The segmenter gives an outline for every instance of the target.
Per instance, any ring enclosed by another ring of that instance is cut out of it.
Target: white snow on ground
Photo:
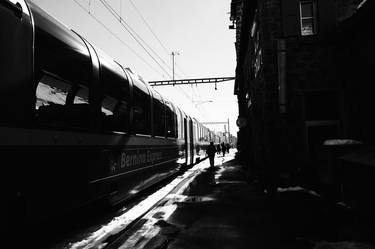
[[[312,248],[315,249],[375,249],[375,247],[372,245],[364,243],[359,242],[347,241],[335,242],[319,241],[321,242],[316,242],[314,247]]]
[[[324,141],[323,145],[332,145],[330,146],[337,145],[355,145],[362,144],[362,142],[356,140],[348,139],[332,139]]]
[[[190,178],[178,192],[173,194],[180,195],[184,191],[200,172],[202,172],[209,167],[209,161],[205,160],[185,172],[184,175],[178,177],[169,184],[148,197],[136,206],[130,209],[121,215],[115,218],[107,224],[102,226],[101,228],[91,234],[83,240],[68,245],[67,248],[76,249],[103,248],[106,244],[106,239],[111,236],[118,233],[124,229],[134,220],[138,217],[149,211],[152,206],[165,197],[179,184],[186,178]],[[215,157],[215,167],[233,159],[236,151],[232,149],[228,155],[224,157]],[[164,212],[163,219],[168,217],[174,212],[175,208],[168,207],[170,208]],[[150,224],[154,224],[155,220],[152,220]],[[146,231],[145,229],[142,234]],[[154,232],[159,232],[155,230]]]
[[[362,1],[357,7],[357,9],[359,9],[368,1],[366,0],[362,0]]]
[[[320,197],[320,195],[314,191],[306,189],[302,187],[298,186],[292,186],[294,187],[280,188],[280,186],[277,190],[277,192],[281,193],[286,192],[304,192],[314,196]]]
[[[340,206],[347,209],[351,209],[352,207],[347,204],[348,203],[342,202],[337,202],[336,205]]]

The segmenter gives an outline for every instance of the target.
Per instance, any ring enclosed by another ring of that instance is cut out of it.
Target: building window
[[[301,33],[302,36],[313,35],[317,33],[316,16],[317,18],[316,11],[316,2],[312,0],[308,1],[300,1],[300,5]]]

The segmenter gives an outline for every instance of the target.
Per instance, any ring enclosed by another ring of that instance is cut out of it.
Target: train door
[[[184,121],[184,134],[185,146],[184,150],[185,149],[186,164],[187,166],[190,162],[189,157],[189,149],[188,149],[190,145],[190,143],[188,131],[187,120],[185,116]]]
[[[190,145],[189,149],[190,159],[191,159],[190,164],[193,164],[194,162],[195,153],[194,146],[194,137],[193,126],[193,122],[190,118],[189,120],[189,125],[190,141]]]

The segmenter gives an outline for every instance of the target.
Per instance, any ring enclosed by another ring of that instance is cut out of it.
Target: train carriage
[[[205,137],[207,132],[206,128],[157,92],[129,69],[119,64],[78,34],[57,21],[31,1],[17,0],[5,0],[0,2],[0,51],[1,55],[0,74],[0,103],[2,107],[0,118],[0,155],[3,161],[4,187],[6,191],[6,212],[14,214],[22,209],[25,217],[38,220],[48,217],[54,213],[67,211],[103,198],[113,205],[134,195],[140,191],[176,172],[183,165],[189,166],[205,157],[204,149],[209,141],[200,137]],[[8,215],[10,223],[14,216]]]

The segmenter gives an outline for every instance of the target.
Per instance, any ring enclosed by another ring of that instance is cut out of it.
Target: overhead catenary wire
[[[160,56],[143,40],[130,26],[115,10],[111,5],[104,0],[100,0],[100,1],[110,12],[115,18],[116,19],[121,19],[123,22],[129,29],[128,29],[123,25],[124,27],[129,33],[134,39],[134,36],[132,35],[132,31],[133,32],[135,36],[139,37],[140,40],[155,54],[160,58]],[[179,86],[178,87],[178,88],[186,98],[190,101],[192,101],[191,100],[188,94]],[[164,60],[161,61],[169,67],[165,62]],[[139,41],[135,40],[140,44],[141,45]],[[171,76],[167,73],[167,74],[169,77]],[[151,31],[152,29],[150,25]],[[129,31],[130,29],[131,31],[131,32]],[[167,50],[166,50],[167,52],[169,51]],[[143,46],[142,47],[145,49]],[[160,64],[159,65],[160,67]]]
[[[141,18],[155,38],[159,43],[166,53],[168,56],[169,52],[169,51],[162,42],[153,30],[151,26],[148,23],[142,14],[137,7],[133,2],[134,1],[130,0],[129,1],[137,13]]]
[[[150,64],[140,55],[132,48],[127,44],[118,36],[112,31],[102,22],[90,11],[87,9],[81,4],[76,0],[73,0],[79,7],[87,13],[99,24],[108,32],[113,36],[125,46],[137,57],[143,62],[151,69],[158,74],[162,76],[164,75],[161,73],[155,68]]]
[[[158,42],[163,49],[166,54],[167,55],[169,56],[170,55],[168,50],[161,40],[153,30],[153,29],[144,16],[132,0],[129,0],[129,1],[136,12],[151,33]],[[149,44],[145,43],[158,57],[163,63],[165,65],[170,69],[171,69],[169,65],[149,46],[147,45]],[[176,67],[178,67],[177,63],[175,63]],[[140,39],[144,42],[144,41],[141,37]],[[182,72],[182,71],[180,68],[179,70]],[[176,75],[180,76],[176,73]]]
[[[158,42],[163,49],[166,54],[166,55],[170,56],[169,51],[166,47],[161,40],[154,31],[150,24],[149,24],[144,16],[133,1],[131,0],[129,0],[129,1],[135,10],[138,15],[139,15],[141,19],[152,34],[154,37]],[[185,72],[181,69],[177,63],[175,63],[177,69],[178,68],[180,70],[185,77],[186,79],[187,77],[185,76],[187,76]],[[177,72],[176,75],[178,75]]]
[[[113,32],[102,22],[92,13],[92,11],[89,12],[85,7],[76,0],[73,0],[76,4],[86,12],[96,21],[102,26],[117,39],[124,45],[129,49],[139,58],[151,68],[156,72],[164,77],[164,75],[162,74],[148,63],[127,44],[118,36]],[[170,77],[169,73],[165,70],[147,50],[140,42],[124,24],[125,22],[123,18],[116,12],[113,9],[108,3],[103,0],[99,0],[107,10],[114,16],[116,20],[121,18],[122,22],[123,23],[120,23],[122,26],[132,37],[147,53],[159,66],[166,74]],[[182,94],[186,97],[187,100],[191,101],[191,100],[187,93],[179,86],[178,87],[178,88]]]
[[[171,77],[168,71],[166,71],[164,67],[159,63],[151,53],[149,50],[151,50],[159,59],[159,60],[161,59],[159,55],[139,36],[123,18],[122,17],[120,24],[131,36],[143,49],[159,67],[170,77]],[[117,19],[120,20],[121,16],[113,9],[113,7],[104,0],[99,0],[102,4],[110,13],[112,15]],[[164,63],[168,66],[165,62],[166,61],[161,60]],[[147,47],[149,48],[147,50],[146,46]]]

